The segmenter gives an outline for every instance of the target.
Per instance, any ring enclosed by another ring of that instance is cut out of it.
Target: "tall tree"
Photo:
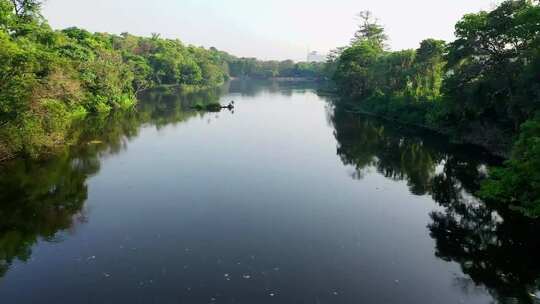
[[[369,41],[374,43],[382,49],[385,48],[388,37],[386,34],[383,26],[379,25],[377,20],[373,16],[372,12],[368,11],[363,11],[356,15],[360,18],[360,22],[358,30],[355,33],[353,38],[351,42],[352,45],[365,41]]]
[[[33,19],[40,16],[40,12],[42,4],[42,1],[36,0],[11,0],[13,5],[14,11],[17,16],[22,19]]]
[[[446,92],[455,99],[456,110],[465,118],[481,118],[493,120],[499,122],[505,121],[513,123],[514,130],[518,130],[521,123],[533,116],[535,111],[539,109],[538,105],[540,98],[538,66],[540,62],[540,55],[538,51],[540,47],[540,7],[529,0],[508,0],[492,11],[466,15],[456,26],[456,32],[457,40],[449,44],[448,60],[449,76],[445,81]]]

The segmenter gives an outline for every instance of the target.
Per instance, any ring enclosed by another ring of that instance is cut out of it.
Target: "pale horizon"
[[[419,0],[400,2],[385,0],[373,0],[355,1],[351,0],[317,1],[299,0],[295,1],[273,0],[256,1],[238,0],[229,1],[203,0],[188,0],[184,1],[166,0],[159,1],[137,0],[119,0],[115,1],[99,0],[92,1],[70,0],[48,0],[44,6],[44,14],[53,28],[58,29],[74,26],[86,29],[93,32],[107,32],[117,34],[124,32],[142,36],[149,36],[153,33],[159,33],[163,38],[179,39],[187,44],[208,47],[214,47],[240,57],[254,57],[265,60],[280,60],[291,59],[297,61],[305,60],[309,49],[324,54],[337,47],[347,45],[357,27],[357,13],[363,10],[371,10],[385,28],[390,39],[389,46],[394,50],[416,48],[423,39],[430,38],[442,39],[448,41],[453,39],[454,25],[465,14],[493,8],[498,1],[490,0],[478,0],[473,3],[469,0],[441,0],[437,1]]]

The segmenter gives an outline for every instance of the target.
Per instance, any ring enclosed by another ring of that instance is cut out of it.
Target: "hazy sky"
[[[147,36],[154,32],[168,38],[179,38],[186,43],[209,47],[214,46],[238,56],[257,57],[264,59],[284,59],[305,60],[308,49],[323,52],[348,43],[356,28],[357,21],[356,14],[363,10],[371,10],[386,28],[392,49],[416,48],[421,40],[431,37],[448,40],[452,39],[454,25],[464,14],[494,7],[496,0],[226,0],[47,0],[43,11],[53,28],[63,28],[71,26],[78,26],[92,31],[117,33],[126,32]]]

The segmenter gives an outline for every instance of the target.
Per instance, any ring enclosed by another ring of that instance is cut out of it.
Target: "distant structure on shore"
[[[318,51],[309,51],[307,57],[307,62],[325,62],[326,60],[326,56],[317,52]]]

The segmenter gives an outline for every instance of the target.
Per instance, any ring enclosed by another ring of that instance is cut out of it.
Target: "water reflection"
[[[466,187],[460,176],[472,173],[464,164],[454,163],[445,166],[445,171],[434,179],[433,188],[433,198],[445,209],[430,214],[433,221],[429,226],[431,236],[436,240],[436,256],[447,261],[453,261],[459,263],[463,272],[469,276],[470,280],[462,283],[470,285],[484,285],[499,303],[531,303],[538,303],[537,295],[540,288],[540,239],[538,235],[540,228],[538,221],[531,221],[505,210],[494,210],[483,205],[467,194]]]
[[[456,284],[466,290],[484,287],[497,303],[534,303],[540,284],[540,239],[537,235],[540,225],[537,221],[526,220],[504,209],[490,208],[477,201],[473,194],[484,176],[486,163],[497,162],[481,152],[468,147],[449,146],[444,138],[345,112],[329,105],[327,114],[337,142],[337,153],[343,164],[354,168],[351,178],[364,182],[363,178],[375,173],[399,182],[405,181],[412,194],[432,197],[438,205],[430,215],[430,222],[422,236],[433,238],[435,255],[442,260],[459,264],[462,271],[456,279]],[[249,97],[268,93],[289,96],[303,92],[312,92],[314,84],[240,81],[236,81],[220,89],[197,92],[180,92],[175,87],[143,92],[137,112],[117,113],[108,117],[92,117],[73,128],[71,136],[73,145],[46,162],[15,161],[1,166],[0,174],[0,277],[4,276],[15,261],[29,261],[37,241],[57,242],[62,240],[63,232],[70,232],[86,221],[85,203],[89,194],[87,184],[89,177],[98,174],[103,158],[124,151],[132,139],[138,137],[143,125],[159,129],[206,115],[189,110],[193,104],[218,101],[226,92]],[[264,254],[274,251],[278,259],[303,261],[290,277],[276,276],[273,282],[280,286],[312,276],[303,266],[325,264],[324,258],[342,253],[344,257],[365,252],[352,247],[334,251],[325,244],[331,244],[336,235],[321,236],[321,246],[312,248],[316,258],[303,256],[303,247],[287,256],[286,248],[266,248],[272,237],[277,245],[284,235],[272,230],[256,233],[260,221],[270,220],[264,216],[255,217],[256,203],[251,203],[241,206],[252,213],[240,218],[253,226],[242,226],[241,223],[224,221],[219,229],[231,229],[237,234],[235,228],[251,227],[255,230],[246,234],[249,241],[260,245],[260,256],[255,260],[250,257],[253,268],[275,269],[275,264],[263,265]],[[198,241],[201,236],[209,239],[201,248],[203,263],[196,264],[198,258],[186,259],[206,270],[195,269],[177,274],[176,280],[161,281],[164,285],[181,282],[180,277],[189,282],[188,274],[204,282],[216,267],[207,262],[227,255],[225,234],[216,242],[211,228],[184,232],[183,242]],[[234,220],[233,213],[226,204],[201,206],[202,202],[190,206],[196,211],[182,209],[186,214],[184,225],[171,227],[186,229],[193,219],[194,226],[217,208],[220,216]],[[242,173],[228,173],[233,181],[229,186],[247,182]],[[292,195],[283,184],[274,184],[272,189],[279,190],[282,198],[287,199]],[[153,243],[148,248],[174,246],[175,243],[161,243],[143,236],[142,241]],[[348,272],[332,264],[326,268],[340,279]],[[282,149],[293,155],[291,165],[299,160],[293,156],[306,154],[299,144],[297,153]],[[257,111],[248,113],[242,109],[230,121],[243,114],[246,120]],[[287,231],[291,241],[298,240],[297,234],[306,232]],[[202,299],[207,296],[207,287],[201,286],[198,290]],[[268,138],[287,136],[288,131],[273,133]],[[153,257],[148,251],[139,257],[147,261]],[[244,285],[236,285],[238,295],[244,294]],[[292,117],[303,117],[305,108],[296,108],[301,115]],[[295,215],[313,212],[310,208],[300,211]],[[246,243],[238,242],[238,251],[242,251]],[[245,138],[239,135],[234,143],[242,143]],[[335,155],[330,150],[331,164],[335,163]],[[338,160],[336,172],[342,172],[342,167]],[[281,219],[287,213],[276,213],[275,217]],[[227,291],[228,285],[215,284],[220,288]],[[222,280],[228,281],[223,277],[229,270],[219,274]],[[166,186],[163,196],[171,195]],[[168,212],[174,205],[162,207]],[[252,99],[248,99],[244,104],[246,109]],[[227,147],[236,153],[243,153],[231,147]],[[305,175],[298,175],[300,181],[305,179]],[[174,218],[170,223],[183,222]],[[310,157],[322,157],[324,152]],[[360,254],[350,259],[362,259]],[[322,286],[310,283],[306,288],[314,286]],[[180,233],[170,232],[175,238]],[[296,223],[291,216],[289,224]],[[394,250],[382,246],[381,250]],[[129,274],[119,272],[118,277]],[[269,211],[279,207],[272,205]],[[331,140],[321,142],[333,144]],[[305,295],[297,295],[300,300]]]
[[[99,164],[95,159],[71,158],[67,152],[44,164],[38,164],[31,162],[18,162],[10,164],[0,172],[0,184],[2,189],[0,196],[0,276],[4,275],[15,259],[26,261],[30,258],[32,246],[41,239],[48,241],[55,241],[55,236],[58,231],[71,228],[75,223],[84,221],[83,205],[87,198],[86,178],[99,170]]]
[[[87,179],[99,172],[102,157],[119,153],[125,149],[129,140],[137,136],[140,128],[145,124],[150,124],[158,128],[171,124],[181,123],[192,117],[206,114],[184,110],[196,103],[217,102],[222,92],[222,88],[195,92],[182,92],[177,88],[165,88],[144,92],[140,97],[140,103],[136,112],[119,112],[106,116],[91,117],[75,124],[70,132],[71,146],[45,161],[17,160],[2,164],[0,175],[0,277],[4,276],[15,260],[26,262],[31,258],[32,248],[38,241],[56,242],[60,231],[68,231],[75,228],[77,224],[85,222],[84,205],[88,195]]]
[[[315,82],[305,81],[288,81],[266,80],[258,80],[238,79],[227,84],[229,92],[239,94],[243,96],[248,96],[253,97],[261,94],[265,92],[272,93],[278,93],[285,96],[292,96],[293,92],[299,93],[315,91],[319,85]]]
[[[354,178],[361,179],[367,171],[374,169],[388,178],[395,180],[406,180],[411,193],[418,195],[430,195],[442,208],[431,213],[432,223],[428,226],[431,236],[436,242],[436,256],[446,261],[459,263],[463,272],[469,279],[459,279],[458,285],[469,290],[479,286],[484,286],[498,303],[538,303],[538,292],[540,288],[540,247],[540,222],[524,218],[505,209],[491,208],[476,200],[473,194],[478,190],[480,181],[484,178],[486,156],[470,147],[448,147],[441,138],[413,132],[407,132],[398,126],[378,121],[372,118],[359,116],[337,109],[333,113],[332,119],[335,129],[335,136],[338,142],[338,154],[344,164],[354,166]]]

